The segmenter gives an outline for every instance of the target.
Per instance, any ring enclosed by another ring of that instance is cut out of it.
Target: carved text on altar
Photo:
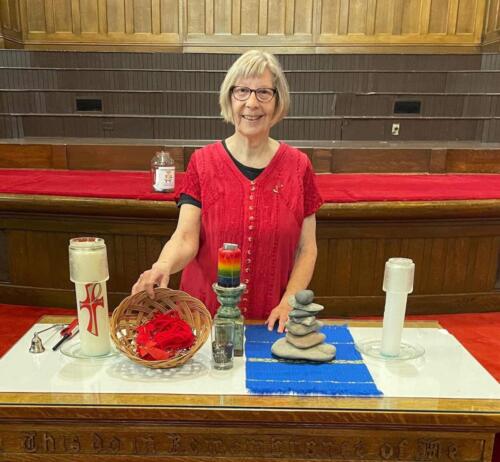
[[[182,456],[217,457],[254,457],[260,454],[266,454],[268,458],[281,459],[290,458],[343,460],[404,461],[412,460],[424,462],[453,462],[462,460],[477,461],[482,459],[485,441],[481,439],[436,438],[429,434],[428,438],[418,435],[399,438],[395,435],[383,437],[375,434],[360,435],[346,432],[342,435],[292,433],[280,434],[260,434],[246,429],[235,434],[215,429],[210,433],[203,433],[181,429],[177,432],[169,432],[153,427],[135,429],[131,427],[125,430],[107,429],[96,431],[82,429],[77,433],[56,430],[46,431],[19,432],[21,451],[26,453],[49,454],[81,454],[155,456],[175,455]],[[14,452],[10,444],[13,439],[9,438],[9,447],[5,447],[6,441],[3,437],[4,452]],[[4,435],[0,431],[0,442]]]

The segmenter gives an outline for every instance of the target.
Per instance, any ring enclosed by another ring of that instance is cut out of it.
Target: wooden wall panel
[[[402,34],[419,34],[421,27],[421,12],[423,5],[423,0],[408,0],[403,3],[400,32]]]
[[[0,282],[8,282],[10,278],[9,272],[8,257],[8,250],[7,243],[6,234],[4,230],[0,230]]]
[[[473,21],[471,21],[471,18],[475,18],[477,14],[478,2],[477,0],[471,0],[468,2],[461,2],[458,7],[456,33],[459,34],[469,34],[473,32]]]
[[[235,51],[249,47],[271,46],[283,52],[304,51],[328,52],[331,47],[360,46],[357,50],[388,49],[395,45],[442,47],[457,46],[480,47],[483,28],[487,40],[497,39],[499,25],[498,0],[303,0],[299,2],[295,0],[0,0],[3,34],[12,46],[39,48],[84,48],[91,44],[108,45],[113,48],[148,47],[170,48],[182,46],[184,51],[222,50]],[[484,22],[486,4],[489,11]]]
[[[296,34],[310,36],[313,32],[312,28],[313,26],[313,15],[315,8],[315,2],[312,0],[301,0],[303,1],[294,3],[294,18],[293,33]]]
[[[158,145],[142,146],[119,146],[73,145],[67,147],[67,169],[100,170],[149,170],[152,156],[162,147]],[[184,151],[182,147],[169,147],[168,150],[175,162],[176,171],[181,172],[185,170],[184,159]]]
[[[54,9],[53,7],[54,15],[54,24],[55,32],[60,32],[71,33],[73,29],[72,26],[72,15],[71,0],[53,0]]]
[[[367,0],[350,0],[349,5],[347,21],[348,25],[347,30],[348,34],[366,34],[367,24]]]
[[[98,33],[99,29],[98,0],[80,0],[80,24],[82,33]]]
[[[2,34],[3,38],[10,47],[15,48],[22,47],[24,37],[22,31],[27,30],[27,24],[21,24],[21,17],[19,0],[0,0],[0,4],[1,14],[0,13]]]
[[[485,32],[488,33],[492,32],[496,30],[500,27],[500,0],[489,0],[488,4],[487,17],[485,21]]]
[[[107,28],[110,33],[125,33],[125,0],[108,0],[107,17]]]
[[[30,7],[27,11],[28,11],[28,19],[27,17],[29,31],[38,32],[46,32],[46,18],[50,15],[47,15],[47,11],[45,9],[45,0],[31,0]]]
[[[340,15],[340,0],[322,1],[321,7],[321,11],[320,30],[320,34],[337,34],[338,30]],[[381,0],[384,1],[391,1],[389,0]]]
[[[486,150],[483,146],[455,148],[440,148],[397,146],[364,148],[345,142],[343,147],[325,148],[314,148],[314,142],[307,147],[302,146],[301,150],[309,156],[317,173],[483,173],[500,174],[500,149],[490,148]],[[119,170],[149,170],[150,161],[154,153],[161,145],[149,144],[17,144],[0,143],[0,168],[49,168]],[[185,171],[192,153],[199,145],[199,141],[192,144],[166,146],[175,161],[177,171]]]
[[[169,34],[170,40],[174,39],[180,31],[179,14],[181,8],[178,0],[160,0],[160,21],[161,33],[165,34]]]
[[[66,147],[62,145],[16,145],[0,144],[0,168],[39,168],[43,169],[50,168],[67,168],[66,157]]]
[[[179,18],[181,0],[15,0],[0,0],[5,11],[9,2],[16,2],[21,5],[24,16],[23,30],[26,36],[23,42],[29,46],[31,42],[36,42],[35,48],[49,48],[53,45],[59,44],[56,48],[87,49],[89,44],[108,44],[113,47],[128,48],[130,44],[139,43],[146,47],[158,43],[163,47],[177,46],[179,42],[180,23]]]
[[[286,35],[291,36],[295,34],[311,34],[311,21],[313,0],[306,0],[301,3],[301,15],[297,16],[297,11],[294,0],[216,0],[216,12],[225,9],[223,14],[215,15],[215,34],[220,36],[213,38],[223,45],[229,33],[233,44],[249,44],[253,37],[259,37],[259,41],[254,44],[261,43],[263,38],[266,42],[279,45],[279,41]],[[209,29],[211,18],[207,18],[206,28]],[[207,0],[207,6],[211,3]]]
[[[446,34],[447,30],[448,18],[450,10],[450,3],[454,0],[431,0],[430,7],[430,12],[429,27],[428,29],[431,34]]]
[[[469,214],[471,205],[465,201],[459,205],[452,203],[425,203],[419,208],[406,207],[405,219],[400,218],[398,204],[373,204],[369,207],[358,204],[326,205],[318,212],[318,261],[311,286],[315,290],[319,303],[326,305],[325,316],[373,315],[382,313],[384,300],[382,289],[384,263],[388,258],[397,256],[412,258],[416,264],[414,291],[409,298],[408,313],[487,311],[497,309],[500,295],[495,287],[500,245],[499,204],[491,205],[487,217],[479,210],[476,217],[464,218],[461,213]],[[4,302],[53,306],[74,306],[74,291],[68,275],[67,244],[70,238],[79,235],[98,235],[106,239],[110,272],[109,290],[111,306],[127,295],[137,275],[155,261],[162,246],[175,227],[177,212],[174,204],[139,203],[135,201],[99,200],[30,198],[30,203],[16,196],[2,199],[0,217],[0,250],[4,250],[0,263],[0,296]]]
[[[260,0],[240,0],[241,9],[235,13],[240,15],[241,35],[259,35],[259,23],[260,17],[259,10]]]
[[[377,0],[375,7],[375,21],[374,34],[378,35],[381,34],[392,34],[394,18],[393,14],[390,13],[394,11],[394,0]]]
[[[267,17],[269,18],[268,23],[267,33],[270,35],[284,35],[286,31],[286,8],[287,4],[286,0],[269,0],[267,7]]]
[[[487,47],[493,51],[500,51],[500,0],[488,0],[488,8],[486,12],[486,16],[484,30],[484,37],[483,42]]]
[[[0,1],[0,48],[4,48],[3,30],[3,26],[2,13],[3,12],[1,0]]]
[[[13,287],[17,297],[22,296],[15,288],[26,283],[34,289],[28,296],[33,304],[39,300],[41,305],[50,305],[47,301],[51,299],[55,306],[74,306],[74,288],[69,278],[67,246],[70,238],[80,235],[98,235],[106,240],[110,276],[108,291],[111,308],[127,295],[138,274],[148,268],[157,258],[162,247],[173,231],[176,221],[167,219],[141,219],[133,224],[129,219],[99,218],[90,221],[84,217],[74,217],[70,225],[63,219],[49,219],[45,218],[34,218],[31,227],[24,218],[9,220],[0,217],[0,223],[6,226],[5,231],[0,234],[0,249],[7,250],[0,260],[0,286],[6,282]],[[179,276],[175,275],[172,281],[172,287],[178,287]],[[34,260],[42,255],[44,260],[34,265]],[[57,288],[53,294],[48,288]],[[30,264],[22,264],[20,258]],[[11,252],[16,249],[15,255]]]
[[[369,46],[380,44],[387,46],[394,44],[439,44],[444,45],[459,44],[480,44],[485,0],[342,0],[330,2],[326,0],[322,0],[322,14],[318,16],[319,43],[333,46],[345,43],[352,45],[357,43]]]
[[[186,11],[187,25],[186,29],[188,34],[205,34],[205,0],[186,0]]]
[[[8,1],[6,0],[0,0],[0,33],[3,37],[3,29],[4,27],[8,28],[9,26],[8,20],[9,16],[9,8]]]
[[[133,15],[134,21],[134,33],[147,33],[151,34],[153,32],[152,23],[152,4],[151,0],[135,0],[134,3]]]
[[[233,3],[231,0],[214,0],[214,17],[218,19],[214,23],[214,34],[231,34],[232,30]]]
[[[2,25],[4,30],[15,31],[20,31],[20,24],[18,12],[18,4],[16,0],[1,0],[2,18]]]
[[[416,265],[414,289],[409,306],[419,311],[426,308],[417,300],[422,296],[470,292],[485,293],[493,290],[495,285],[499,240],[497,236],[477,232],[480,222],[471,221],[463,226],[457,226],[453,223],[444,221],[438,226],[415,222],[409,229],[406,224],[393,222],[390,229],[386,223],[359,222],[354,225],[340,222],[336,223],[335,232],[320,220],[318,230],[318,248],[322,250],[311,285],[322,300],[334,315],[347,316],[348,306],[358,314],[360,306],[370,306],[372,314],[381,314],[383,309],[383,296],[382,287],[384,262],[390,257],[399,256],[413,259]]]

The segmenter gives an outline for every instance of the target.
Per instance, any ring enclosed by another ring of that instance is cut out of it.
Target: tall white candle
[[[104,240],[100,238],[90,237],[81,237],[70,240],[69,250],[70,278],[75,284],[76,297],[78,310],[79,332],[81,353],[88,356],[101,356],[109,353],[111,347],[110,342],[107,294],[106,282],[109,278],[106,248]]]
[[[382,336],[381,349],[380,351],[383,356],[396,357],[400,354],[402,332],[403,330],[407,299],[408,294],[413,291],[413,285],[415,265],[411,259],[405,258],[391,258],[386,262],[384,276],[383,289],[386,293],[386,298],[384,312]]]

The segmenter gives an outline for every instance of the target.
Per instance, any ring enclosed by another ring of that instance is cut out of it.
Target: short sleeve
[[[320,194],[317,186],[315,173],[313,171],[310,161],[308,161],[303,181],[304,187],[304,216],[306,217],[315,213],[320,207],[324,202]]]
[[[180,196],[179,200],[177,202],[177,206],[179,209],[182,205],[187,204],[193,205],[199,208],[201,208],[201,202],[195,199],[191,196],[187,194],[183,193]]]
[[[177,194],[178,194],[177,201],[178,201],[182,194],[187,195],[201,203],[201,187],[199,179],[199,175],[196,158],[196,154],[193,154],[188,165],[186,172],[183,178],[183,183]]]

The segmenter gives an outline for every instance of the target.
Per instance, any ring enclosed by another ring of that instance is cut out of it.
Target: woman
[[[167,287],[170,275],[183,269],[181,289],[204,302],[213,315],[219,305],[211,286],[217,279],[217,252],[224,242],[238,243],[242,252],[241,280],[248,286],[239,305],[246,318],[267,319],[266,323],[270,331],[278,321],[278,332],[283,332],[291,308],[288,302],[289,296],[307,287],[312,277],[317,254],[315,231],[316,227],[315,213],[322,202],[316,186],[311,164],[305,154],[285,144],[270,138],[270,129],[286,115],[289,105],[288,85],[278,61],[269,53],[254,50],[244,53],[230,68],[221,86],[219,101],[223,118],[234,125],[234,134],[225,140],[199,149],[193,154],[187,169],[179,200],[180,212],[176,230],[163,249],[158,260],[151,269],[143,273],[133,287],[132,294],[145,289],[152,298],[154,286]]]

